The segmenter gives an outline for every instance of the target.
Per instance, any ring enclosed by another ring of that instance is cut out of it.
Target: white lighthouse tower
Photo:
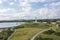
[[[35,17],[35,23],[37,23],[37,17]]]

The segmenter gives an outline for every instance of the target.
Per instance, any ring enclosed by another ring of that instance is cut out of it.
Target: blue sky
[[[0,0],[0,20],[8,20],[21,19],[35,19],[36,16],[38,19],[47,19],[56,18],[60,18],[60,0]]]

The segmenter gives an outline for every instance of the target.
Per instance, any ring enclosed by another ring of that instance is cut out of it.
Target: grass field
[[[16,32],[11,38],[11,40],[29,40],[33,37],[32,36],[44,29],[46,29],[54,26],[55,28],[55,25],[48,24],[44,23],[28,23],[30,24],[25,24],[18,26],[17,30],[16,28]],[[24,28],[19,28],[19,27],[23,27]]]
[[[40,31],[42,30],[39,28],[19,28],[21,29],[16,29],[16,33],[14,35],[11,39],[12,40],[28,40],[35,34]]]
[[[38,28],[45,29],[56,25],[52,25],[47,23],[28,23],[30,24],[25,24],[20,26],[24,26],[24,28]]]
[[[50,32],[50,31],[43,33],[38,36],[37,36],[35,40],[60,40],[60,28],[58,28],[58,29],[53,32],[54,31]]]

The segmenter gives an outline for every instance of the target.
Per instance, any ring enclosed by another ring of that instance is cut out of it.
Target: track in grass
[[[21,29],[16,29],[16,34],[15,32],[14,36],[12,36],[11,40],[30,40],[31,37],[37,33],[41,31],[41,29],[39,28],[19,28]]]

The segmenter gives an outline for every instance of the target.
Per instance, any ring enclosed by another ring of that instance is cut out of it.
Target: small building
[[[51,22],[51,24],[56,24],[56,22]]]
[[[60,22],[60,21],[57,20],[56,22]]]
[[[48,22],[41,22],[46,24]]]
[[[56,24],[60,24],[60,21],[56,21]]]
[[[0,32],[4,31],[0,29]]]

